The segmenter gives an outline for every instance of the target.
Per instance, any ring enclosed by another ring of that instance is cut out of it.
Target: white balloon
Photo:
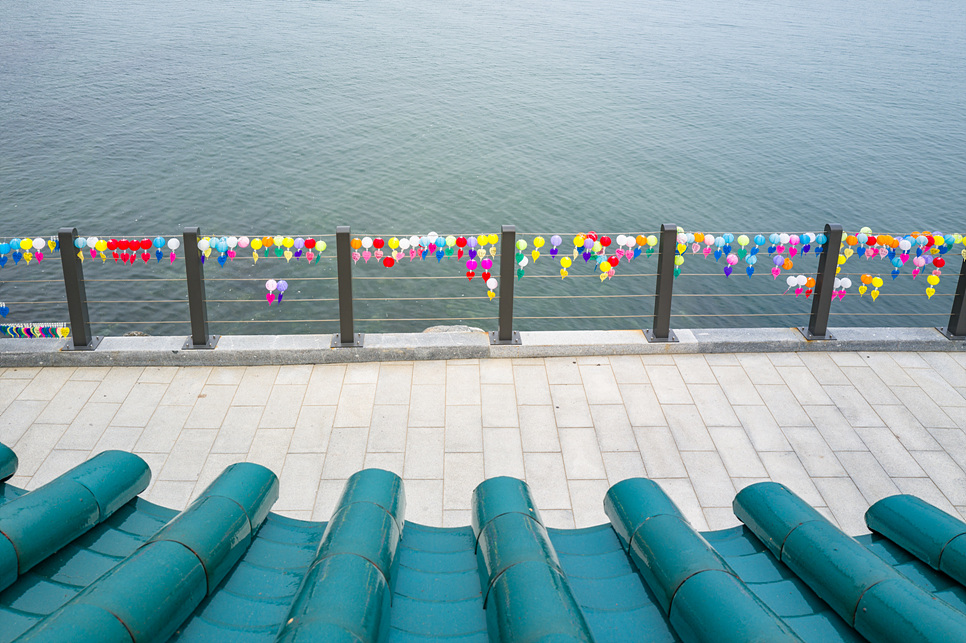
[[[797,280],[795,276],[788,276],[786,279],[786,283],[789,287],[793,287],[797,284]]]
[[[834,284],[833,289],[837,289],[841,287],[841,279],[837,278],[834,279]]]
[[[626,244],[627,238],[625,235],[621,234],[616,237],[616,241],[618,246],[623,246]]]
[[[373,243],[372,238],[367,236],[362,239],[361,242],[363,248],[368,249],[372,247]]]
[[[714,236],[710,234],[706,234],[704,240],[705,244],[709,246],[713,245],[715,240]]]
[[[210,242],[206,239],[202,239],[197,242],[198,249],[202,252],[207,251],[210,247]]]
[[[181,243],[178,238],[173,237],[167,241],[167,246],[170,250],[175,251],[180,247]]]
[[[414,235],[409,238],[409,240],[411,247],[415,248],[415,247],[420,245],[420,237],[416,235]]]
[[[841,281],[841,286],[846,289],[850,288],[852,284],[851,279],[847,278],[843,278]]]
[[[229,247],[233,249],[237,246],[238,242],[237,238],[233,236],[227,238],[226,242]]]
[[[91,236],[93,237],[87,237],[87,246],[91,248],[94,248],[99,238]],[[34,244],[36,244],[36,240],[34,240]]]
[[[783,245],[787,244],[790,240],[790,235],[786,233],[782,233],[779,238],[781,244]]]
[[[486,285],[490,290],[494,290],[497,288],[498,284],[496,278],[491,277],[488,281],[487,279]]]
[[[626,238],[625,245],[629,246],[628,247],[628,248],[632,248],[636,243],[636,239],[633,235],[628,235]]]
[[[529,262],[528,258],[526,257],[525,257],[520,261],[519,266],[522,268],[527,266]]]
[[[911,247],[911,242],[907,239],[903,239],[899,241],[899,248],[904,251],[908,251]]]
[[[399,240],[399,248],[402,250],[406,250],[410,248],[410,240],[406,238],[403,238]]]
[[[807,277],[803,275],[799,275],[797,278],[797,284],[802,286],[806,285],[807,281]]]
[[[32,247],[36,250],[42,250],[46,246],[46,242],[41,238],[37,238],[33,239],[32,243]]]
[[[439,235],[435,232],[432,231],[427,235],[429,239],[431,244],[435,244],[435,242]]]

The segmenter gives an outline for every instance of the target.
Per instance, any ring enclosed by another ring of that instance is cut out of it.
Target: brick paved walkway
[[[528,480],[549,526],[578,527],[605,522],[601,501],[609,485],[630,476],[647,476],[658,480],[699,530],[738,525],[729,506],[738,488],[767,478],[785,483],[852,535],[864,532],[863,512],[876,499],[900,492],[911,493],[966,518],[966,353],[776,353],[765,355],[746,354],[471,360],[267,367],[103,368],[0,368],[0,441],[14,448],[22,463],[12,483],[32,490],[101,449],[133,450],[151,465],[153,483],[141,497],[180,510],[230,463],[246,460],[262,463],[280,475],[281,493],[276,512],[303,519],[327,519],[346,478],[361,467],[382,467],[404,477],[408,503],[407,519],[433,525],[469,525],[470,490],[487,476],[510,475]]]

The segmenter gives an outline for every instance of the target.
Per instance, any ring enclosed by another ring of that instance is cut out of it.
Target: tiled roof
[[[894,496],[877,502],[865,516],[873,535],[849,538],[785,487],[768,481],[747,487],[735,497],[734,510],[745,526],[698,534],[656,482],[640,478],[619,482],[602,499],[610,524],[571,530],[546,529],[526,483],[509,477],[485,480],[472,494],[472,526],[436,529],[405,521],[404,483],[394,474],[373,468],[352,475],[328,524],[300,521],[269,513],[278,495],[278,479],[266,467],[243,463],[230,466],[182,513],[160,507],[135,497],[148,485],[149,468],[138,456],[110,450],[28,493],[0,483],[0,641],[438,641],[862,641],[966,641],[966,524],[912,496]],[[0,444],[0,476],[7,478],[16,470],[16,455]]]

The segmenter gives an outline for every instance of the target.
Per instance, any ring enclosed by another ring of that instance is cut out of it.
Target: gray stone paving
[[[33,489],[103,449],[134,451],[149,463],[154,477],[143,498],[181,509],[230,463],[248,460],[275,470],[282,483],[276,512],[301,519],[327,519],[347,477],[362,467],[382,467],[404,477],[408,500],[407,519],[431,525],[469,525],[470,493],[486,476],[509,475],[528,480],[549,526],[580,527],[605,522],[601,501],[609,485],[631,476],[656,478],[698,529],[717,529],[739,524],[729,507],[737,490],[769,478],[786,484],[852,535],[865,532],[863,513],[871,503],[892,493],[910,493],[966,517],[966,353],[831,353],[809,352],[459,360],[247,367],[86,367],[0,368],[0,441],[16,449],[21,464],[12,484]]]

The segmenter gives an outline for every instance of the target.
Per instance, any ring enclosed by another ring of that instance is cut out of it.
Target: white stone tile
[[[333,514],[344,489],[347,480],[343,479],[334,479],[330,480],[322,479],[319,484],[316,497],[316,503],[312,513],[312,521],[326,521],[330,520]]]
[[[377,362],[361,362],[359,363],[351,363],[347,365],[344,380],[344,384],[376,384],[378,379],[380,364]]]
[[[857,389],[870,405],[878,406],[884,404],[900,404],[899,400],[891,391],[889,387],[879,377],[872,368],[864,367],[842,367],[843,373],[849,378],[850,384]]]
[[[717,380],[731,405],[765,405],[753,383],[742,366],[716,366],[713,370]]]
[[[368,430],[361,428],[334,428],[330,437],[323,472],[324,479],[346,479],[364,467]]]
[[[924,390],[918,387],[894,387],[892,391],[922,424],[928,428],[957,428],[957,423],[953,420],[928,396]]]
[[[113,426],[145,427],[159,406],[169,406],[160,404],[166,396],[166,384],[144,383],[136,383],[130,393],[113,418],[111,424]],[[187,406],[189,412],[195,396],[186,404],[182,402],[178,404]]]
[[[514,379],[513,366],[511,360],[505,359],[482,359],[479,364],[480,382],[490,384],[514,384]]]
[[[680,451],[691,450],[714,450],[713,442],[696,407],[691,405],[664,405],[663,409],[670,429]]]
[[[538,509],[542,513],[546,510],[570,510],[572,506],[567,484],[567,480],[562,453],[524,453],[526,481],[532,492]]]
[[[684,380],[688,384],[717,384],[718,382],[704,355],[699,354],[693,355],[682,354],[680,355],[674,355],[674,362]],[[732,366],[731,368],[740,368],[740,366]]]
[[[404,462],[405,454],[401,452],[397,453],[379,453],[367,452],[365,457],[364,466],[366,469],[373,468],[381,469],[392,472],[402,478],[404,470]]]
[[[410,427],[407,434],[404,470],[404,478],[409,479],[435,479],[443,477],[444,429],[436,428]]]
[[[632,426],[659,426],[667,424],[662,408],[650,384],[621,384],[620,386],[625,409]]]
[[[767,385],[784,384],[783,380],[775,367],[764,353],[746,353],[735,355],[738,361],[745,371],[750,380],[756,385]]]
[[[962,414],[966,405],[966,399],[936,371],[931,369],[916,371],[918,386],[942,408],[953,414],[958,413]]]
[[[30,380],[24,379],[5,379],[0,376],[0,381],[2,381],[2,385],[0,385],[0,414],[12,403],[28,384]]]
[[[481,404],[480,381],[479,367],[475,365],[456,365],[448,364],[446,370],[446,405],[474,405]]]
[[[67,450],[53,449],[46,457],[34,473],[27,487],[29,491],[44,485],[76,466],[87,460],[89,455],[89,450]]]
[[[730,475],[734,477],[767,477],[767,473],[748,436],[742,427],[709,427],[709,432],[725,467]]]
[[[688,387],[695,404],[706,426],[740,426],[740,422],[734,412],[729,401],[721,387],[716,384],[690,384]]]
[[[541,518],[545,526],[549,529],[575,529],[576,527],[572,510],[568,509],[566,510],[552,510],[540,511]]]
[[[191,408],[184,406],[158,406],[145,427],[136,445],[135,450],[140,452],[167,453],[171,450],[176,442]]]
[[[799,358],[798,353],[794,352],[776,352],[774,353],[768,353],[767,355],[772,364],[778,367],[799,366],[803,366],[802,362]]]
[[[226,413],[225,418],[219,430],[212,448],[212,453],[237,454],[246,454],[250,451],[263,408],[254,406],[231,406]]]
[[[178,367],[169,367],[158,366],[154,367],[145,367],[139,376],[137,381],[152,383],[162,383],[166,384],[171,383],[178,371]]]
[[[409,426],[434,427],[445,426],[445,384],[413,384],[412,388],[408,422]]]
[[[215,385],[236,386],[240,384],[247,369],[246,367],[213,367],[210,373],[206,384],[211,385]],[[169,371],[171,378],[175,374],[176,369],[165,369]]]
[[[621,404],[622,400],[618,384],[610,367],[610,363],[605,359],[599,365],[593,364],[580,364],[579,368],[583,384],[585,396],[589,404]]]
[[[672,500],[695,530],[706,532],[709,528],[700,504],[695,493],[690,480],[686,478],[676,478],[662,479],[652,478]]]
[[[161,403],[165,405],[182,405],[193,406],[203,389],[211,369],[210,367],[193,367],[180,367],[165,391]],[[134,388],[128,399],[136,395],[142,386],[166,386],[154,384],[144,384],[139,382]]]
[[[813,507],[825,504],[825,500],[818,491],[813,482],[796,453],[790,452],[760,452],[759,456],[768,471],[770,479],[786,486]]]
[[[143,494],[143,497],[150,502],[178,511],[183,511],[187,506],[196,483],[195,481],[158,480],[150,489]]]
[[[966,387],[966,368],[947,353],[939,352],[921,352],[920,357],[925,361],[942,377],[953,387]]]
[[[833,403],[828,395],[816,378],[810,373],[809,369],[803,366],[778,366],[778,370],[787,385],[801,405],[829,405]]]
[[[519,405],[547,405],[551,404],[550,388],[546,370],[542,364],[537,366],[533,365],[513,366],[515,394]]]
[[[780,427],[812,426],[811,421],[787,385],[756,385],[757,390]]]
[[[621,355],[609,357],[611,368],[616,380],[620,384],[644,384],[649,383],[645,368],[639,356],[635,355]]]
[[[185,428],[221,428],[236,391],[236,387],[231,385],[206,385],[200,394],[185,423]]]
[[[858,428],[857,432],[870,451],[888,475],[894,477],[914,477],[925,476],[924,472],[916,461],[888,428],[881,427],[879,428]]]
[[[132,452],[143,429],[134,427],[112,427],[105,430],[98,441],[93,448],[91,454],[92,456],[107,450],[118,450],[128,452]]]
[[[469,527],[471,519],[469,509],[443,509],[443,527]]]
[[[803,407],[815,426],[823,436],[834,451],[859,451],[866,450],[866,446],[855,429],[837,406],[806,406]]]
[[[966,505],[966,474],[963,470],[949,455],[942,451],[916,451],[911,453],[923,469],[953,505]]]
[[[674,365],[674,356],[670,354],[641,354],[640,358],[645,367],[653,365],[660,365],[665,366]]]
[[[607,479],[595,431],[587,428],[559,429],[559,438],[568,479]]]
[[[82,381],[67,381],[61,387],[57,393],[40,414],[35,421],[39,423],[52,424],[70,424],[88,401],[95,390],[98,386],[98,382]]]
[[[734,366],[739,364],[736,354],[730,353],[706,353],[704,356],[710,367],[723,366]]]
[[[325,457],[318,454],[290,454],[286,456],[284,465],[279,479],[280,483],[279,497],[273,509],[278,510],[305,510],[310,511],[314,508]]]
[[[45,367],[37,373],[19,395],[18,399],[25,401],[51,401],[68,381],[74,372],[74,368],[60,367]]]
[[[381,363],[375,395],[375,404],[400,404],[409,405],[411,396],[413,364],[406,362],[401,363]]]
[[[93,449],[113,419],[121,404],[89,403],[83,407],[66,431],[58,444],[58,448],[80,450]]]
[[[402,452],[406,450],[406,439],[409,409],[408,405],[374,405],[373,410],[372,421],[369,432],[367,451],[372,452]]]
[[[520,433],[519,428],[483,428],[483,448],[485,477],[509,476],[523,479],[525,474]]]
[[[441,478],[433,480],[405,480],[406,496],[407,503],[406,508],[406,520],[424,525],[439,526],[442,522],[443,488],[444,482]]]
[[[590,408],[598,442],[602,451],[637,451],[638,447],[633,430],[622,405],[591,405]]]
[[[16,444],[47,405],[48,401],[31,401],[15,400],[0,415],[0,442],[8,445]]]
[[[692,484],[699,501],[703,507],[730,507],[736,492],[729,476],[717,452],[682,452],[682,456]]]
[[[92,396],[90,401],[106,403],[123,403],[137,382],[144,369],[137,367],[113,367],[104,377]]]
[[[238,385],[232,405],[237,406],[265,406],[268,402],[278,371],[278,366],[254,366],[247,368],[241,381]]]
[[[791,447],[783,432],[767,407],[763,406],[737,406],[733,408],[748,436],[757,451],[790,451]]]
[[[602,452],[602,456],[609,486],[628,478],[647,477],[647,475],[640,452]]]
[[[865,361],[857,352],[831,352],[829,355],[833,362],[838,366],[865,366]]]
[[[692,404],[693,402],[687,386],[676,366],[647,365],[646,369],[655,394],[658,400],[662,405],[673,404]]]
[[[216,430],[210,429],[183,429],[180,434],[178,440],[172,449],[159,476],[159,480],[169,480],[196,481],[203,467],[216,436]]]
[[[446,375],[446,362],[441,360],[421,360],[414,362],[413,368],[413,385],[445,385]]]
[[[733,510],[729,508],[717,507],[704,507],[703,511],[710,530],[718,530],[731,528],[741,525],[741,521],[735,516]]]
[[[634,429],[643,461],[649,478],[661,478],[688,477],[676,443],[668,427],[635,427]]]
[[[565,357],[554,357],[545,359],[544,362],[549,384],[582,384],[579,369],[575,358]]]
[[[799,358],[809,370],[809,371],[821,385],[848,385],[851,383],[839,367],[830,356],[830,353],[818,352],[804,352],[799,354]]]
[[[732,477],[732,483],[738,493],[746,487],[763,482],[767,482],[771,480],[769,477],[758,478],[740,477]]]
[[[904,447],[909,450],[940,450],[941,448],[930,433],[919,421],[911,411],[904,406],[882,406],[876,411]]]
[[[268,402],[264,409],[259,424],[260,428],[294,428],[297,422],[306,387],[305,385],[275,385]]]
[[[15,379],[22,379],[31,380],[41,371],[41,367],[14,367],[4,369],[2,373],[0,373],[0,379],[4,379],[8,380]]]
[[[321,406],[332,406],[337,405],[340,395],[346,368],[346,364],[321,364],[313,366],[313,370],[308,383],[303,401],[306,405]]]
[[[915,380],[891,357],[890,353],[884,352],[870,352],[868,353],[860,353],[864,364],[874,370],[879,377],[891,387],[896,386],[916,386]]]
[[[865,499],[870,505],[885,497],[900,493],[898,489],[873,455],[869,452],[854,451],[839,453],[838,458]]]
[[[818,430],[813,427],[790,427],[785,429],[786,436],[808,472],[812,476],[845,476],[846,473]]]
[[[355,427],[368,427],[371,421],[375,392],[375,384],[343,384],[333,425],[338,428]]]
[[[445,451],[450,452],[483,452],[482,410],[480,406],[447,406],[445,410]]]
[[[813,481],[827,502],[827,506],[835,517],[839,527],[848,535],[853,536],[870,533],[864,521],[864,515],[869,506],[869,504],[850,478],[815,478]]]
[[[609,520],[604,512],[603,501],[609,486],[606,480],[578,480],[570,479],[568,483],[572,504],[572,509],[576,528],[589,527],[604,524],[609,524]]]
[[[890,352],[889,354],[902,369],[925,369],[930,368],[929,364],[917,353],[913,352]]]
[[[251,448],[246,458],[247,461],[263,465],[279,476],[282,470],[294,430],[290,429],[257,429],[253,439]]]
[[[68,427],[64,425],[36,424],[31,425],[20,439],[14,444],[9,445],[15,452],[18,460],[17,475],[30,477],[34,475],[61,439]],[[83,450],[82,446],[74,450]]]
[[[518,407],[522,443],[524,452],[560,452],[560,446],[553,407],[549,406],[522,406]],[[634,448],[636,449],[636,440]]]
[[[327,448],[336,410],[335,406],[312,406],[302,405],[289,448],[289,453],[324,453]]]
[[[454,510],[469,511],[471,502],[472,492],[484,479],[484,465],[482,453],[446,453],[445,457],[444,470],[444,483],[443,504],[444,510]],[[465,521],[464,525],[470,523]]]
[[[313,365],[281,365],[275,380],[275,385],[308,385],[313,371]]]
[[[482,400],[482,427],[519,427],[514,387],[506,384],[486,384],[481,386]]]

